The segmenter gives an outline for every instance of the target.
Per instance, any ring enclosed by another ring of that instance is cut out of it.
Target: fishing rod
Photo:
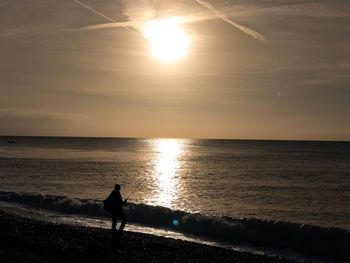
[[[145,182],[145,180],[142,180],[140,184],[138,184],[138,186],[134,189],[136,190],[132,191],[127,197],[126,200],[127,200],[138,191]],[[148,171],[145,176],[146,177],[152,172],[150,171]]]
[[[145,180],[143,180],[135,189],[135,190],[130,193],[127,197],[126,200],[130,200],[128,199],[133,195],[140,189],[143,184],[144,184]]]

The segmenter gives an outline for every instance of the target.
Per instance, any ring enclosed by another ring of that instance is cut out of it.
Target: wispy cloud
[[[125,16],[127,16],[130,21],[143,21],[151,19],[155,17],[157,12],[154,6],[155,1],[151,0],[122,0],[123,6],[124,4],[124,8],[123,12]]]
[[[16,30],[12,30],[14,31],[5,32],[1,33],[0,31],[0,38],[5,37],[7,37],[15,35],[17,32]]]
[[[9,108],[8,109],[4,108],[0,110],[0,118],[5,119],[3,118],[16,119],[39,119],[37,120],[44,119],[56,120],[67,121],[75,121],[81,119],[85,119],[88,117],[85,115],[70,114],[51,112],[35,110],[30,110],[26,109],[26,110],[21,109]]]

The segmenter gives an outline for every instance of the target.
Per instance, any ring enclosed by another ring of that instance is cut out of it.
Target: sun
[[[174,62],[179,60],[187,55],[189,49],[190,43],[190,39],[188,34],[181,26],[181,19],[177,17],[168,17],[170,18],[158,19],[152,20],[147,22],[144,27],[143,32],[144,37],[149,41],[151,52],[153,56],[164,62]]]

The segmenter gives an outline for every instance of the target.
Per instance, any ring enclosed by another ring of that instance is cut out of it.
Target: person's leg
[[[119,233],[123,233],[123,231],[125,227],[127,220],[127,219],[124,213],[121,213],[120,217],[121,221],[121,224],[119,228]]]
[[[117,219],[117,215],[114,213],[112,213],[112,232],[115,233],[116,231]]]

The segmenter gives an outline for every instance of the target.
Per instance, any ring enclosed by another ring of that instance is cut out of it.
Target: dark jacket
[[[120,193],[120,191],[114,190],[113,190],[105,201],[105,208],[111,212],[114,213],[122,212],[123,210],[123,208],[124,202]]]

